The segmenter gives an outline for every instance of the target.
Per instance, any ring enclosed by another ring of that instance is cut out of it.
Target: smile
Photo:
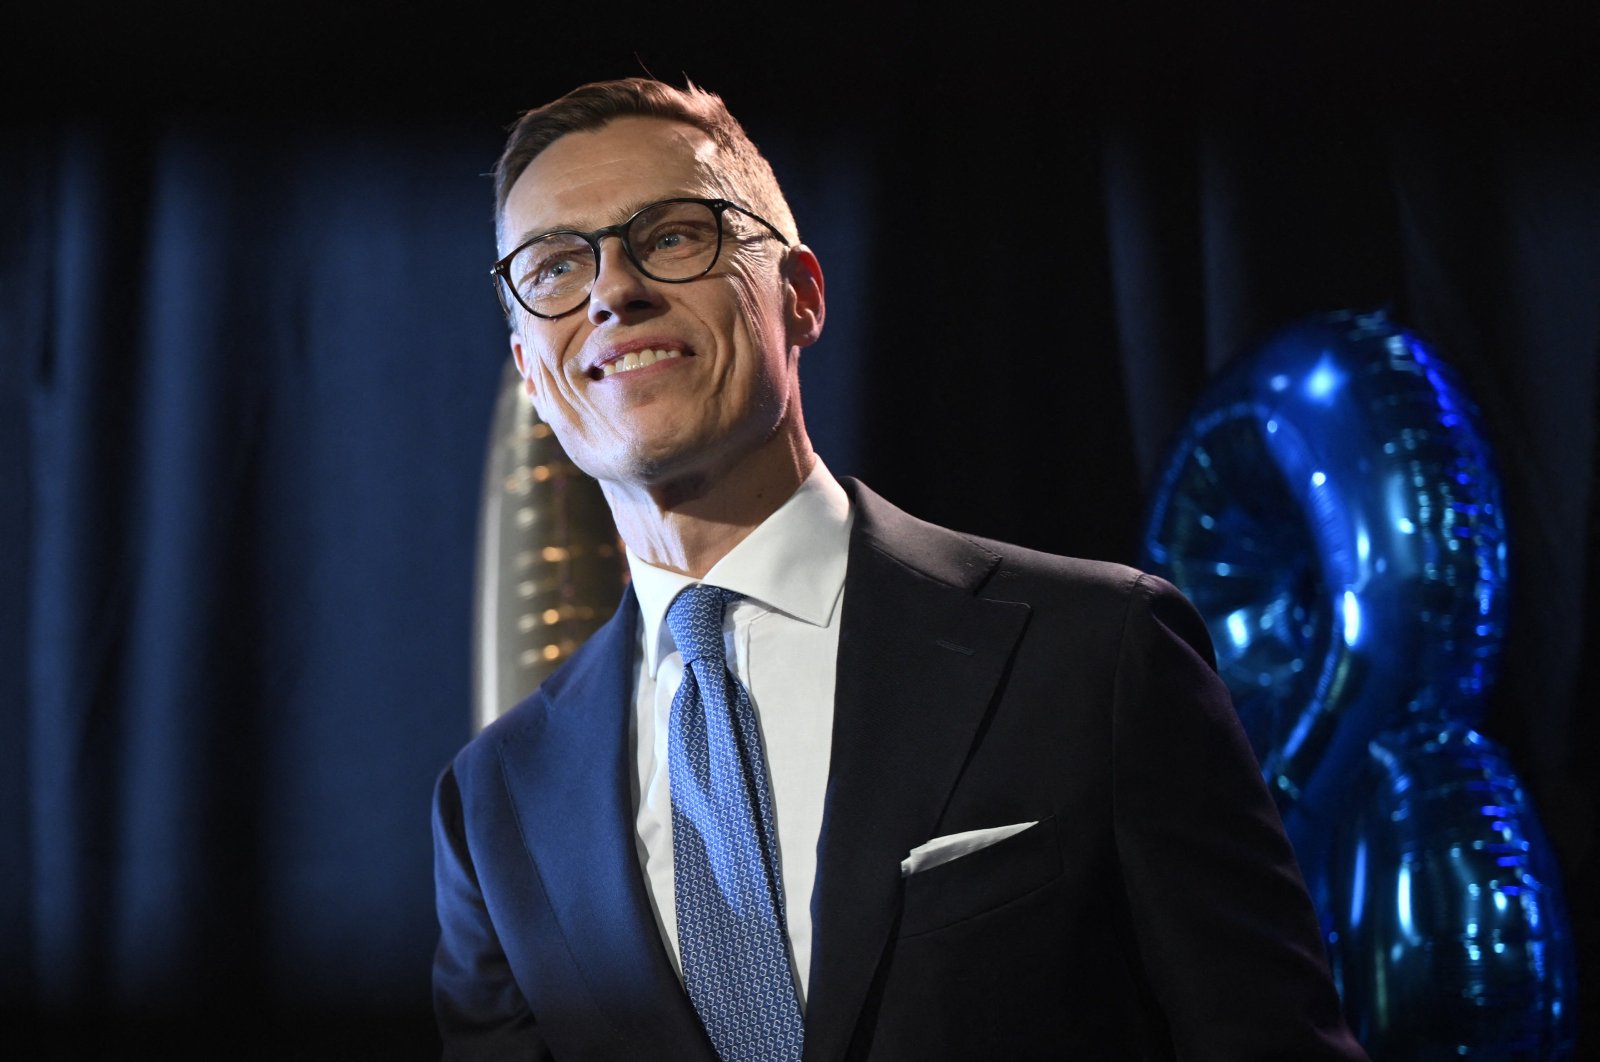
[[[598,367],[601,378],[608,377],[646,367],[662,360],[681,357],[683,352],[677,349],[645,349],[627,353],[622,357],[605,363]]]

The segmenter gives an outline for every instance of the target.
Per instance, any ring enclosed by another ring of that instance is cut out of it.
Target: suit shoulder
[[[1022,600],[1035,605],[1057,604],[1089,607],[1103,619],[1114,610],[1119,616],[1131,606],[1145,604],[1152,608],[1188,606],[1182,595],[1168,581],[1124,564],[1059,555],[940,526],[903,512],[854,479],[841,479],[856,508],[857,520],[852,546],[863,541],[920,575],[996,598]]]
[[[630,586],[624,593],[612,617],[588,638],[573,655],[552,672],[529,694],[483,728],[454,757],[452,766],[459,772],[496,757],[500,748],[510,742],[536,741],[547,722],[551,704],[569,690],[582,689],[614,666],[616,661],[631,652],[636,630],[637,603]]]
[[[973,542],[1001,558],[983,591],[987,596],[1025,600],[1037,611],[1053,612],[1065,619],[1126,628],[1154,624],[1171,629],[1193,645],[1210,647],[1210,639],[1198,610],[1179,589],[1163,577],[1120,563],[1057,555],[979,537]]]
[[[997,556],[1000,561],[992,577],[992,584],[1034,585],[1097,598],[1108,602],[1115,601],[1126,603],[1135,598],[1147,600],[1181,595],[1174,586],[1163,578],[1122,563],[1053,554],[1014,544],[971,535],[963,535],[973,544]]]
[[[499,751],[507,741],[536,739],[537,731],[542,727],[546,710],[542,685],[485,726],[465,743],[444,769],[443,774],[455,774],[457,786],[468,789],[489,770],[497,770]]]

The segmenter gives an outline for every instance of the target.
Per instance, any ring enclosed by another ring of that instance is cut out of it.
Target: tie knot
[[[739,599],[742,595],[726,589],[705,584],[697,584],[685,588],[671,603],[666,614],[666,623],[686,666],[696,659],[710,658],[719,661],[724,659],[722,629],[723,613],[726,605]]]

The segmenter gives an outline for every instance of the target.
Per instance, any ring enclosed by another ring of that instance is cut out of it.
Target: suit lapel
[[[899,912],[902,886],[898,862],[915,846],[931,838],[1027,619],[1027,605],[975,597],[999,558],[964,537],[914,520],[852,481],[844,481],[856,505],[839,647],[833,743],[813,901],[813,953],[806,1023],[805,1059],[834,1059],[844,1056]]]
[[[592,637],[569,667],[544,685],[545,708],[535,740],[519,741],[514,733],[501,748],[502,765],[528,849],[570,953],[599,1010],[608,1016],[624,1043],[618,1057],[713,1058],[707,1041],[662,943],[636,854],[629,735],[638,608],[630,588],[613,619]]]

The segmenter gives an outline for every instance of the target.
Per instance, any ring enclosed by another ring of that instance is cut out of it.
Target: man
[[[797,358],[824,327],[823,271],[800,237],[770,168],[714,94],[637,79],[585,86],[519,120],[497,168],[498,277],[527,394],[573,460],[600,482],[627,547],[632,580],[615,617],[533,695],[478,736],[440,776],[434,812],[440,937],[433,973],[447,1058],[680,1059],[1363,1058],[1340,1019],[1311,905],[1192,608],[1166,583],[1118,566],[1053,557],[960,535],[912,519],[853,481],[837,482],[812,452],[802,413]]]

